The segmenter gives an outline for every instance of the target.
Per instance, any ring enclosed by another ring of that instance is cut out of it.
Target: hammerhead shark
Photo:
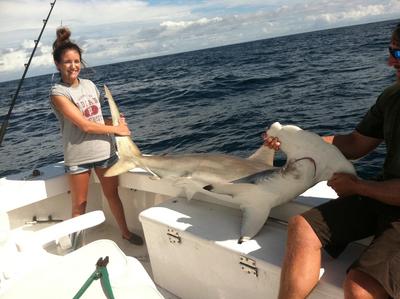
[[[239,206],[242,211],[242,222],[239,243],[253,238],[263,226],[272,208],[287,202],[293,199],[320,181],[329,179],[336,172],[355,173],[354,167],[341,153],[336,147],[323,141],[321,137],[314,133],[303,130],[295,126],[284,126],[275,122],[266,133],[270,136],[277,136],[281,142],[281,150],[287,155],[287,163],[282,167],[274,167],[273,163],[275,151],[263,145],[247,158],[243,158],[231,155],[203,153],[167,155],[143,155],[130,136],[115,136],[119,157],[119,161],[106,172],[105,176],[115,176],[137,167],[144,169],[150,173],[153,178],[160,179],[167,178],[175,182],[175,186],[181,186],[184,190],[187,198],[191,199],[197,192],[206,193],[210,196],[219,199],[228,200]],[[108,100],[112,117],[113,125],[118,125],[120,117],[120,112],[108,88],[104,86],[106,96]]]

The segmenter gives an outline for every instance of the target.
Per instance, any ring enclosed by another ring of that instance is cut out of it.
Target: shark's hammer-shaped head
[[[288,159],[292,159],[300,158],[299,154],[300,155],[305,152],[309,152],[310,151],[304,148],[310,140],[304,140],[301,135],[305,132],[300,128],[296,126],[292,125],[282,125],[278,122],[274,122],[267,130],[267,135],[273,137],[277,137],[281,143],[280,148],[283,152],[287,155]]]
[[[355,174],[355,171],[353,166],[334,145],[326,143],[319,135],[309,131],[305,131],[298,127],[293,125],[281,125],[278,121],[270,126],[266,133],[270,136],[277,137],[281,143],[280,148],[285,154],[288,160],[294,160],[304,158],[310,158],[315,161],[316,169],[315,181],[327,180],[332,176],[334,172],[343,172]]]

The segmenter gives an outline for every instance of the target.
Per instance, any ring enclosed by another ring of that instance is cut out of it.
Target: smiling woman
[[[62,27],[57,32],[57,38],[53,45],[53,57],[57,68],[60,73],[63,82],[68,84],[73,85],[79,84],[78,80],[78,76],[80,72],[81,68],[81,64],[84,65],[82,58],[82,51],[79,46],[69,41],[69,37],[71,34],[68,28]]]
[[[68,28],[62,27],[57,30],[57,38],[53,44],[53,56],[54,62],[60,74],[61,80],[51,88],[51,105],[60,123],[63,143],[65,171],[68,175],[71,190],[72,204],[72,217],[78,216],[84,213],[86,209],[89,179],[92,169],[94,169],[101,183],[102,189],[120,229],[123,238],[134,244],[139,245],[143,244],[142,238],[130,232],[126,223],[123,207],[118,194],[118,177],[104,177],[104,172],[118,161],[115,151],[114,139],[109,134],[130,135],[130,130],[123,119],[117,127],[105,124],[102,113],[100,99],[100,93],[92,81],[79,78],[82,64],[82,51],[80,47],[69,39],[71,33]]]

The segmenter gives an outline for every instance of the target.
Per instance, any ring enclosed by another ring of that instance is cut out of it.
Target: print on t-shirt
[[[99,100],[94,96],[89,94],[85,94],[80,97],[76,103],[76,104],[80,110],[83,114],[85,118],[91,121],[99,123],[103,123],[103,117],[102,115],[101,108]]]

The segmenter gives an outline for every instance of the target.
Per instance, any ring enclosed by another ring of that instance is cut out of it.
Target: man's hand
[[[263,142],[264,146],[266,146],[277,151],[280,149],[280,145],[281,145],[279,140],[277,137],[269,136],[268,136],[266,132],[262,134]]]
[[[334,189],[334,190],[337,194],[340,197],[344,197],[352,195],[357,194],[357,189],[358,185],[361,180],[356,175],[344,173],[336,173],[328,180],[327,185]]]

